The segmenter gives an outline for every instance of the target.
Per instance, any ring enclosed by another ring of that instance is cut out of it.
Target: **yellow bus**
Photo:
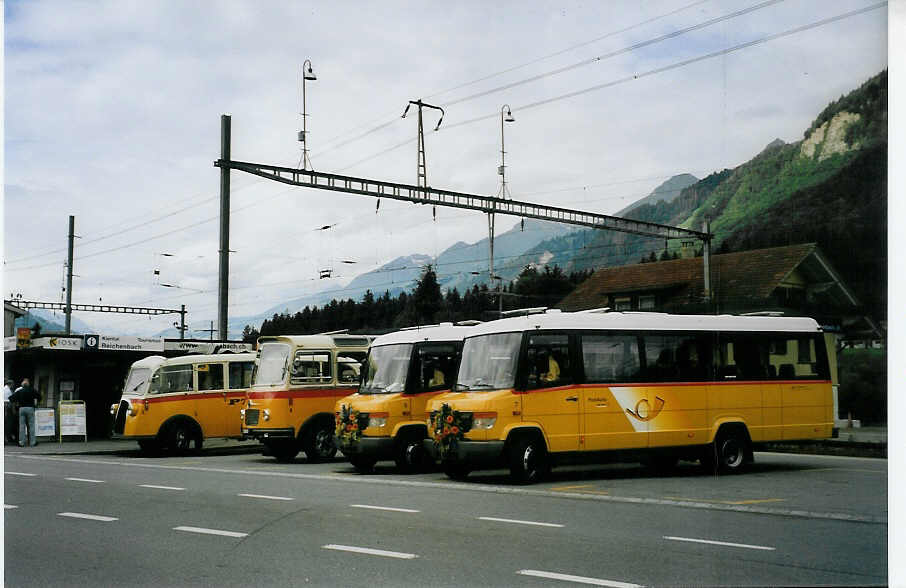
[[[255,353],[226,353],[211,355],[191,355],[169,359],[159,356],[150,356],[135,362],[128,373],[120,402],[110,407],[114,418],[113,438],[135,439],[143,451],[154,451],[161,448],[180,453],[193,449],[198,452],[206,438],[241,438],[240,410],[244,407],[254,365]]]
[[[425,409],[428,400],[449,390],[455,380],[464,337],[469,331],[469,325],[444,324],[411,328],[378,337],[372,342],[358,391],[336,403],[336,444],[352,465],[360,472],[369,472],[377,461],[393,460],[400,471],[407,473],[417,471],[427,465],[422,443],[427,436]]]
[[[570,313],[549,310],[545,313],[501,319],[476,327],[465,340],[461,365],[453,391],[432,400],[427,407],[430,439],[424,442],[426,449],[443,464],[445,472],[456,480],[479,468],[507,466],[514,481],[530,483],[544,476],[552,465],[576,461],[639,460],[660,467],[671,467],[680,459],[700,460],[705,467],[727,473],[741,471],[753,458],[753,447],[762,442],[831,437],[833,424],[833,397],[825,336],[814,319],[762,316],[707,316],[598,310]]]
[[[283,461],[291,460],[302,450],[310,461],[320,461],[334,457],[337,451],[334,441],[334,407],[337,400],[354,392],[358,386],[361,365],[365,358],[373,336],[338,334],[267,336],[258,338],[258,351],[252,385],[248,393],[248,407],[241,412],[243,436],[259,440],[265,447],[265,453]]]

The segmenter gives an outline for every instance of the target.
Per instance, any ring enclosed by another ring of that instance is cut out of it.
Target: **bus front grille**
[[[126,417],[130,409],[128,401],[122,400],[117,410],[114,425],[114,434],[122,434],[124,433]]]
[[[259,409],[247,409],[245,412],[245,424],[254,426],[259,423]]]

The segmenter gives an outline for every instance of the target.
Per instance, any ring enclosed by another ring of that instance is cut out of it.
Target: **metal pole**
[[[222,340],[228,340],[228,302],[229,248],[230,192],[230,175],[228,166],[223,166],[221,170],[220,193],[220,234],[219,267],[218,302],[218,315],[219,335]],[[221,117],[221,159],[228,162],[231,157],[230,151],[231,139],[231,116],[224,113]]]
[[[186,329],[185,318],[186,313],[185,308],[185,304],[181,305],[180,318],[180,340],[184,339]]]
[[[65,322],[65,329],[66,335],[71,335],[72,291],[73,263],[74,253],[74,216],[70,214],[69,219],[68,248],[68,263],[67,274],[66,297]]]
[[[307,144],[307,120],[306,97],[306,81],[304,68],[303,64],[302,88],[303,92],[303,165],[303,169],[307,170],[309,164]]]

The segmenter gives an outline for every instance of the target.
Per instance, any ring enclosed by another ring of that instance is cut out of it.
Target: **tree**
[[[443,297],[437,279],[436,273],[432,265],[424,265],[422,274],[418,280],[410,301],[414,311],[416,321],[426,325],[435,322],[435,317],[439,313],[443,306]]]

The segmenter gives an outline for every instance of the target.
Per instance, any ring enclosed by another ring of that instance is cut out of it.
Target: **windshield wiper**
[[[134,392],[141,386],[147,382],[145,381],[143,381],[141,382],[132,388],[132,392]]]

